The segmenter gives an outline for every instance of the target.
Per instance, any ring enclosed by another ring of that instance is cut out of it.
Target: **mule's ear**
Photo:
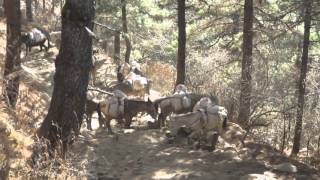
[[[148,102],[151,102],[152,104],[152,102],[148,96]]]

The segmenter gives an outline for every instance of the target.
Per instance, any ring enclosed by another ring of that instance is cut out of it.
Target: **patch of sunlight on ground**
[[[195,161],[202,162],[204,161],[200,159],[192,160],[188,159],[190,160],[182,159],[176,159],[175,162],[179,164],[191,165],[195,163],[197,162]]]
[[[174,178],[177,174],[182,175],[186,175],[190,173],[191,172],[187,172],[184,170],[175,170],[175,171],[168,169],[161,169],[157,171],[156,171],[152,177],[152,179],[170,179]]]

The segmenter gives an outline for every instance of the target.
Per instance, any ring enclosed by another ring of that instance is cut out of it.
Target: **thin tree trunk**
[[[185,69],[186,49],[186,30],[185,11],[185,0],[178,0],[178,44],[177,66],[177,76],[176,85],[185,83]]]
[[[307,158],[309,156],[309,152],[310,146],[311,137],[308,137],[307,144]]]
[[[283,133],[282,142],[281,149],[280,149],[283,154],[285,148],[286,136],[287,136],[286,133],[287,133],[286,130],[286,124],[285,123],[286,119],[286,115],[284,113],[283,118]]]
[[[0,7],[1,5],[0,10],[0,17],[5,17],[4,8],[4,0],[0,0]]]
[[[33,21],[32,6],[32,0],[26,0],[26,11],[27,21],[32,22]]]
[[[43,12],[45,12],[46,6],[46,0],[43,0],[43,4],[42,2],[43,8]]]
[[[317,151],[319,157],[320,154],[320,135],[319,135],[317,143]]]
[[[120,65],[120,33],[115,33],[114,38],[114,62],[118,65]]]
[[[10,74],[16,71],[20,68],[20,52],[21,50],[20,45],[21,23],[20,0],[5,0],[5,11],[7,19],[7,38],[6,53],[6,57],[4,73],[4,77],[6,77]],[[8,102],[10,106],[15,107],[17,101],[19,89],[19,78],[18,76],[11,79],[7,80],[6,87],[6,94],[5,94],[8,99],[9,102]]]
[[[57,143],[61,140],[63,144],[62,149],[64,154],[65,153],[69,144],[72,143],[73,137],[78,135],[80,130],[86,99],[86,93],[89,80],[89,75],[90,67],[92,67],[92,38],[85,29],[85,26],[92,30],[93,29],[94,9],[94,0],[67,0],[62,12],[62,40],[58,56],[55,61],[56,71],[54,78],[54,88],[51,103],[47,115],[38,131],[38,136],[43,137],[50,140],[52,147],[56,147]]]
[[[122,24],[123,36],[125,39],[126,45],[125,62],[129,63],[130,59],[131,49],[131,45],[130,40],[128,34],[127,19],[126,4],[126,0],[121,0],[122,10]]]
[[[245,0],[244,11],[244,15],[243,36],[243,45],[242,49],[243,53],[242,65],[241,80],[240,104],[238,120],[239,124],[243,126],[247,126],[250,114],[251,96],[252,87],[251,83],[252,61],[252,55],[253,33],[253,0]]]
[[[35,13],[37,13],[39,9],[39,0],[34,0],[34,7]]]
[[[293,146],[291,154],[292,156],[296,156],[299,152],[300,148],[300,144],[302,131],[302,122],[304,106],[305,84],[307,71],[308,57],[309,43],[310,30],[311,20],[312,0],[307,0],[305,1],[304,2],[305,11],[304,20],[304,32],[303,49],[301,61],[301,65],[300,76],[298,86],[298,92],[299,90],[297,109],[297,116],[295,126],[294,137]]]
[[[52,0],[51,13],[54,14],[56,2],[56,0]]]
[[[60,0],[60,10],[62,11],[63,6],[64,4],[64,0]]]

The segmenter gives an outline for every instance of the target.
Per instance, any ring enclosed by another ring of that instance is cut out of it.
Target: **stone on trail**
[[[267,171],[265,172],[263,173],[265,174],[249,174],[241,177],[240,180],[276,180],[275,175],[272,173]]]
[[[133,129],[124,129],[123,132],[125,134],[130,134],[136,131]]]
[[[278,171],[291,173],[295,173],[297,172],[297,168],[296,166],[292,164],[287,162],[288,163],[282,163],[277,165],[273,165],[272,167],[273,169]]]

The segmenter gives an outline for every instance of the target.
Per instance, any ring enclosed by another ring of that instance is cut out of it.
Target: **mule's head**
[[[28,33],[22,33],[21,36],[21,42],[23,43],[27,43],[30,39],[30,34]]]
[[[157,117],[158,112],[157,114],[157,108],[156,110],[154,103],[148,98],[147,105],[147,112],[152,118],[156,119]]]

